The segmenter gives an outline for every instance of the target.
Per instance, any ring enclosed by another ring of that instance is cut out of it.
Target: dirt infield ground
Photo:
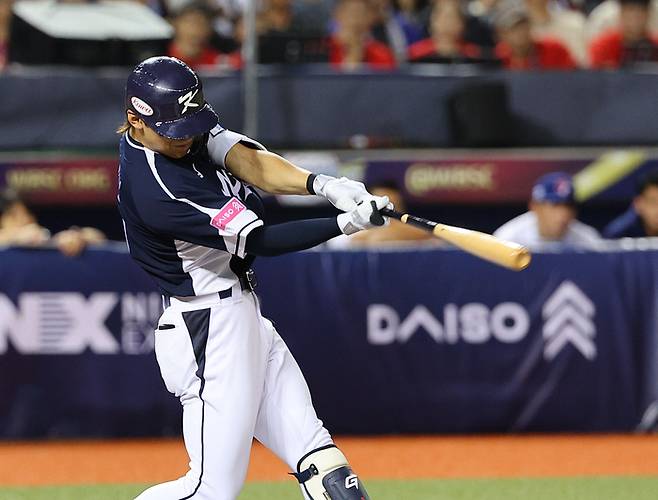
[[[431,478],[588,476],[593,475],[658,475],[658,436],[563,436],[488,437],[414,437],[338,438],[337,443],[346,453],[355,467],[363,477],[397,479]],[[178,440],[132,440],[128,441],[103,441],[12,443],[0,443],[0,486],[114,483],[154,483],[178,477],[187,470],[187,460],[182,442]],[[286,480],[287,467],[260,444],[254,444],[248,481],[269,481]]]

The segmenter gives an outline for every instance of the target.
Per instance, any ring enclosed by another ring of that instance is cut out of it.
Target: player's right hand
[[[388,222],[388,218],[381,215],[378,211],[389,205],[389,199],[386,195],[382,197],[369,195],[369,197],[363,200],[356,208],[349,212],[341,214],[337,217],[338,224],[343,234],[353,234],[361,230],[367,229],[383,225]]]
[[[356,209],[357,205],[373,197],[366,189],[363,183],[346,178],[347,177],[335,178],[324,175],[318,175],[314,184],[316,194],[324,197],[340,210],[346,212]]]

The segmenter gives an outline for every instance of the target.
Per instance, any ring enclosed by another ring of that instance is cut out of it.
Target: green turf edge
[[[656,500],[658,496],[658,477],[607,477],[520,479],[459,479],[437,480],[367,480],[367,487],[372,500],[627,500]],[[0,488],[0,500],[110,500],[131,499],[145,489],[146,485],[90,485],[83,486]],[[301,500],[297,486],[291,482],[248,483],[238,500]]]

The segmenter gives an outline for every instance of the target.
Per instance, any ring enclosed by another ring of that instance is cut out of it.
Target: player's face
[[[21,201],[13,204],[4,211],[0,217],[0,228],[5,229],[16,229],[21,228],[36,222],[35,218],[26,206]]]
[[[532,202],[530,206],[531,210],[536,214],[539,232],[543,239],[554,241],[560,241],[565,237],[571,223],[576,218],[576,211],[573,206],[565,204],[556,204],[544,202]]]
[[[171,139],[158,134],[135,115],[129,112],[128,115],[128,120],[132,128],[130,132],[133,137],[149,149],[174,159],[178,159],[184,157],[188,152],[192,146],[195,138],[177,139]]]
[[[193,144],[194,138],[180,139],[173,139],[167,138],[158,134],[152,129],[146,126],[144,130],[145,141],[140,141],[146,146],[154,151],[169,157],[177,159],[185,156],[188,152]]]
[[[658,236],[658,186],[650,186],[643,191],[643,193],[635,198],[634,205],[635,209],[641,218],[643,222],[646,231],[649,236]]]

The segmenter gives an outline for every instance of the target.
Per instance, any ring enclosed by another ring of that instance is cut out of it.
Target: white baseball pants
[[[180,479],[151,487],[138,496],[137,500],[232,500],[237,497],[245,480],[253,436],[277,455],[295,472],[299,458],[314,449],[332,443],[330,435],[316,415],[306,382],[295,360],[270,321],[263,317],[255,294],[241,291],[236,284],[231,297],[220,299],[217,293],[186,301],[173,299],[160,318],[155,335],[155,354],[167,389],[179,397],[183,407],[183,435],[190,461],[188,473]]]

